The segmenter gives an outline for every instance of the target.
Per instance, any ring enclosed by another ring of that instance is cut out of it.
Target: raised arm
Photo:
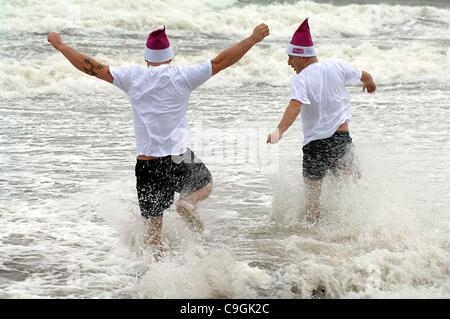
[[[285,131],[293,124],[300,112],[301,108],[301,103],[296,100],[291,100],[285,111],[284,115],[277,128],[269,135],[267,139],[267,143],[272,144],[276,144],[282,137]]]
[[[365,71],[362,71],[361,82],[363,82],[363,91],[367,90],[368,93],[372,93],[376,91],[376,85],[371,74]]]
[[[254,28],[252,35],[233,46],[224,50],[215,58],[211,61],[212,65],[212,76],[223,70],[234,64],[238,61],[257,43],[263,40],[267,36],[269,35],[269,27],[265,24],[260,24]]]
[[[55,32],[50,32],[48,35],[48,42],[50,42],[56,50],[60,51],[69,61],[71,64],[79,70],[89,75],[94,76],[107,82],[112,83],[113,82],[113,78],[109,70],[109,66],[104,64],[99,63],[94,59],[88,56],[82,54],[70,47],[65,44],[59,34]]]

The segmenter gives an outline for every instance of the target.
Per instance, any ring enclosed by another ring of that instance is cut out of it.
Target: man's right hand
[[[363,91],[366,91],[366,89],[368,93],[372,93],[376,91],[376,85],[374,81],[373,80],[369,82],[368,83],[363,85]]]
[[[251,37],[254,42],[257,43],[261,41],[270,34],[269,28],[266,24],[262,23],[254,28],[253,33]]]
[[[376,91],[376,85],[371,74],[365,71],[362,71],[361,81],[363,82],[363,92],[367,90],[368,93],[372,93]]]
[[[212,76],[236,63],[238,61],[256,44],[261,41],[267,36],[269,35],[269,29],[267,25],[263,23],[255,27],[253,31],[252,35],[246,38],[235,45],[223,51],[215,58],[211,60],[212,66]]]

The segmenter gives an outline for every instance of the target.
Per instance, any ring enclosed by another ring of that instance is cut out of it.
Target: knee
[[[211,180],[201,191],[203,199],[206,199],[211,193],[213,188],[213,184]]]
[[[213,185],[212,187],[212,182],[209,182],[207,185],[202,188],[195,191],[185,196],[182,196],[181,199],[182,199],[193,204],[197,204],[196,203],[205,199],[209,196],[212,191]]]

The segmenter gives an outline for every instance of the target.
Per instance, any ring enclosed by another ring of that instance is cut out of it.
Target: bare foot
[[[319,212],[308,212],[306,216],[306,221],[312,226],[316,225],[317,224],[319,220],[320,214]]]
[[[157,262],[161,260],[166,250],[165,249],[162,243],[159,243],[155,244],[152,240],[148,240],[147,242],[148,246],[148,249],[150,249],[154,259]]]
[[[195,232],[203,232],[204,228],[203,222],[201,220],[198,214],[194,205],[184,200],[180,200],[177,204],[177,211],[179,215],[183,218],[188,225],[191,230]]]

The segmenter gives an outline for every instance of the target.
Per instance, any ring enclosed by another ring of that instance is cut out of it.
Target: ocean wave
[[[445,85],[450,82],[449,67],[443,67],[450,64],[450,49],[443,49],[438,47],[425,49],[420,43],[415,43],[401,47],[381,48],[375,44],[363,43],[356,46],[347,45],[327,44],[321,45],[318,49],[320,59],[335,58],[343,60],[354,66],[371,72],[379,85],[410,84],[424,83],[434,85]],[[0,60],[0,98],[13,98],[51,93],[60,94],[72,94],[104,92],[111,92],[115,89],[106,83],[76,70],[61,54],[55,52],[43,58],[31,58],[21,61],[10,58]],[[294,74],[292,69],[287,64],[287,58],[283,46],[274,44],[256,46],[237,64],[222,72],[206,83],[206,87],[227,86],[265,85],[274,86],[288,86],[290,79]],[[98,60],[113,66],[122,66],[132,64],[145,64],[139,50],[132,55],[125,53],[110,58],[103,55],[94,55]],[[182,65],[194,63],[200,63],[215,57],[220,52],[211,49],[192,55],[177,55],[174,65]]]
[[[91,1],[85,0],[71,1],[30,0],[3,4],[4,23],[0,26],[0,30],[7,31],[45,32],[55,30],[77,29],[88,32],[94,30],[122,32],[137,32],[146,33],[156,26],[163,24],[169,25],[168,31],[181,36],[188,36],[205,33],[217,35],[225,34],[243,36],[257,23],[264,22],[271,26],[273,38],[288,39],[304,17],[309,16],[314,37],[322,38],[374,36],[377,37],[417,37],[429,39],[443,38],[449,39],[448,27],[450,23],[450,10],[425,6],[413,7],[381,4],[377,5],[358,5],[336,6],[305,1],[288,4],[275,3],[266,5],[254,4],[238,5],[237,1],[230,0],[226,1],[200,0],[181,2],[174,0],[149,2],[144,0],[129,2],[118,0]]]

